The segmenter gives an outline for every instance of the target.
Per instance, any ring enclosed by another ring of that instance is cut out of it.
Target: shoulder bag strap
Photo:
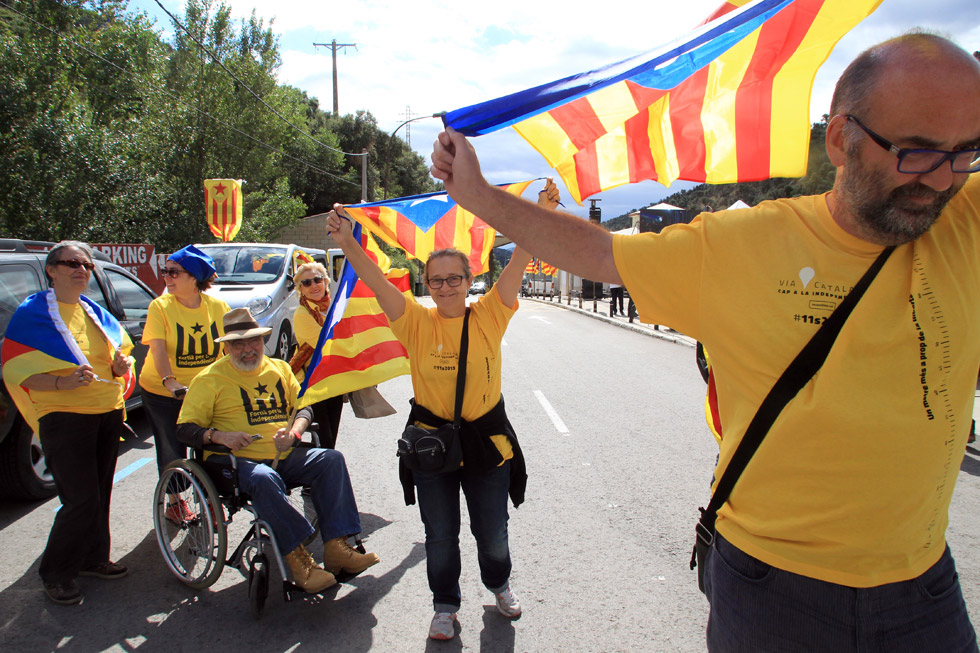
[[[717,511],[728,498],[735,484],[781,411],[809,381],[822,365],[847,318],[895,248],[892,246],[885,248],[850,292],[826,320],[777,381],[761,404],[719,481],[707,508],[702,508],[698,531],[699,537],[705,537],[709,545],[713,538]]]
[[[462,407],[465,383],[467,355],[468,349],[468,335],[470,307],[467,306],[465,310],[459,355],[458,365],[453,425],[454,429],[459,431],[461,423],[461,411]]]

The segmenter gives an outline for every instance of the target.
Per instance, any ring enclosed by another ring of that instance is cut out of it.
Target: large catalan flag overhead
[[[352,266],[345,261],[340,280],[323,325],[320,336],[301,388],[299,406],[307,406],[327,398],[371,386],[400,375],[409,374],[410,370],[407,352],[391,331],[388,321],[370,288],[359,278]],[[402,269],[390,269],[390,261],[360,224],[354,224],[354,234],[370,257],[376,261],[389,279],[407,296],[411,295],[409,271]]]
[[[5,384],[19,410],[29,424],[37,431],[37,418],[28,390],[20,385],[30,376],[78,367],[89,362],[62,321],[53,289],[30,295],[16,310],[7,327],[0,357]],[[128,334],[114,316],[82,294],[80,304],[114,349],[120,349],[125,356],[134,348]],[[135,385],[132,369],[122,381],[124,396],[128,397]]]
[[[481,274],[489,269],[489,258],[496,236],[495,230],[478,217],[459,206],[444,192],[440,192],[347,206],[343,208],[354,220],[392,246],[403,249],[409,257],[425,260],[432,251],[453,246],[468,255],[473,275]],[[511,193],[520,196],[533,180],[499,186]]]
[[[470,137],[512,126],[554,166],[577,203],[600,191],[644,180],[655,180],[667,185],[678,179],[716,184],[805,175],[810,133],[809,104],[814,76],[840,37],[875,10],[882,0],[733,0],[722,5],[705,23],[680,39],[618,63],[448,113],[445,123]]]

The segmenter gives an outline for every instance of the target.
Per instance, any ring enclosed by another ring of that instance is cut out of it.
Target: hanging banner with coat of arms
[[[205,193],[206,217],[209,228],[213,235],[223,242],[231,242],[239,232],[242,221],[242,208],[241,181],[229,179],[206,179],[204,183]]]

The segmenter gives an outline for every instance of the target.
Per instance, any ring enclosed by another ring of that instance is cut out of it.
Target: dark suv
[[[7,393],[6,387],[0,382],[0,494],[15,498],[39,500],[53,496],[56,491],[37,436],[21,416]],[[126,329],[136,347],[134,353],[137,375],[141,369],[147,348],[140,344],[149,304],[157,295],[128,270],[112,263],[104,254],[96,251],[93,272],[85,295],[111,312]],[[32,294],[46,289],[49,285],[43,268],[47,252],[55,243],[0,238],[0,342],[13,313],[23,300]],[[126,405],[128,411],[143,405],[138,385]]]

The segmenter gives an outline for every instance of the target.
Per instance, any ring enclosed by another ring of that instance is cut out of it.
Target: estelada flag
[[[669,186],[676,179],[714,184],[802,176],[806,171],[810,133],[810,96],[816,72],[841,37],[876,9],[882,0],[732,0],[723,4],[706,22],[688,34],[658,48],[623,61],[448,113],[444,123],[470,137],[511,126],[544,156],[561,177],[576,202],[606,189],[650,179]],[[667,26],[659,25],[661,33],[672,33]]]
[[[5,384],[20,413],[36,432],[38,428],[38,420],[30,395],[30,390],[20,385],[32,375],[73,368],[89,362],[61,319],[54,291],[50,289],[29,296],[15,311],[7,327],[0,357]],[[114,350],[119,349],[123,355],[130,355],[133,345],[126,331],[113,315],[82,294],[80,304]],[[131,367],[125,378],[116,381],[123,385],[124,397],[129,398],[135,385],[133,372]]]
[[[212,234],[223,242],[229,242],[233,240],[240,230],[242,219],[241,181],[229,179],[209,179],[204,181],[206,213],[207,223]]]
[[[425,261],[432,251],[452,247],[460,250],[468,257],[472,274],[477,275],[488,271],[490,254],[494,245],[496,231],[478,217],[462,208],[443,191],[376,202],[344,206],[345,211],[356,221],[390,245],[403,249],[409,257]],[[519,197],[534,180],[500,185],[500,187]]]
[[[337,290],[326,315],[314,353],[301,386],[299,407],[307,406],[325,399],[374,385],[394,377],[410,373],[408,353],[391,331],[388,320],[369,287],[360,280],[353,267],[345,260]],[[410,276],[406,269],[390,269],[390,260],[380,249],[370,234],[362,230],[361,224],[354,223],[353,234],[371,259],[376,262],[389,279],[409,298],[411,294]]]

